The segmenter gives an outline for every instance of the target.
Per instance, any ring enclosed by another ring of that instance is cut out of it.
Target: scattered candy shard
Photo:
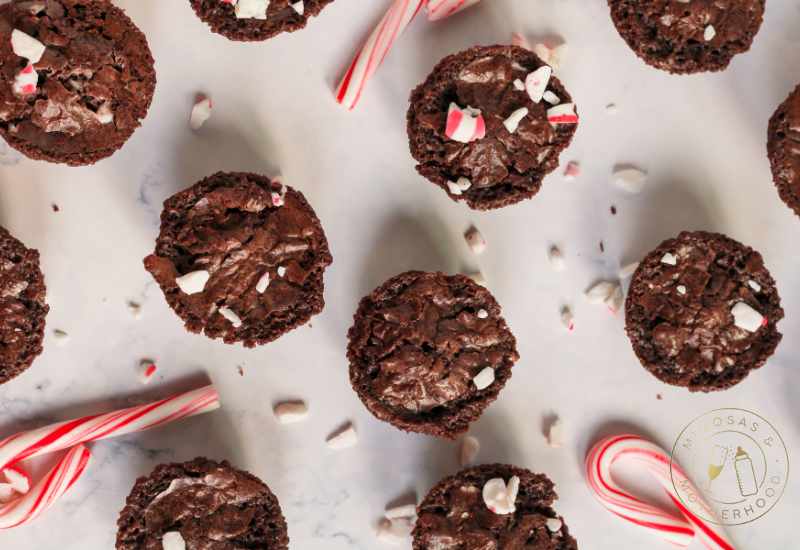
[[[520,122],[528,115],[529,111],[527,108],[523,107],[515,111],[504,121],[504,125],[509,132],[510,133],[514,133],[517,129]]]
[[[271,0],[238,0],[234,10],[236,18],[241,19],[252,18],[261,20],[265,20],[267,17],[267,11]]]
[[[376,534],[377,538],[385,542],[395,545],[400,546],[409,539],[414,528],[414,524],[407,519],[400,518],[395,520],[386,520],[382,521]]]
[[[232,323],[233,327],[236,328],[240,327],[242,324],[241,318],[229,308],[230,307],[226,305],[219,308],[219,313],[225,318]]]
[[[283,277],[284,276],[286,272],[286,268],[282,266],[280,266],[279,268],[278,266],[277,272],[279,277]]]
[[[572,180],[576,178],[580,175],[580,167],[578,163],[574,162],[569,162],[566,170],[563,177],[567,180]]]
[[[455,13],[473,5],[481,1],[482,0],[428,0],[425,3],[426,10],[429,15],[428,17],[430,21],[438,21]]]
[[[55,330],[54,333],[57,344],[60,345],[64,344],[68,339],[69,338],[68,334],[64,332],[59,330]]]
[[[413,504],[404,505],[395,507],[386,510],[384,513],[385,518],[390,520],[401,519],[408,519],[414,517],[416,514],[416,506]]]
[[[621,307],[623,302],[623,296],[621,288],[619,285],[616,285],[611,295],[605,300],[605,304],[612,313],[617,314]]]
[[[566,103],[554,106],[547,110],[547,114],[548,118],[551,123],[578,123],[578,117],[575,111],[575,105],[572,103]]]
[[[525,84],[520,79],[516,79],[513,83],[516,89],[520,91],[522,91],[526,89]]]
[[[538,104],[542,99],[552,74],[552,68],[548,66],[543,66],[527,75],[525,82],[525,88],[531,100]]]
[[[472,252],[477,255],[481,254],[486,247],[486,242],[481,233],[477,229],[473,229],[465,235],[465,239]]]
[[[533,48],[533,52],[543,60],[544,62],[549,64],[552,68],[557,69],[561,68],[564,58],[568,51],[568,45],[565,43],[554,48],[542,43],[538,43]]]
[[[760,313],[744,302],[738,302],[733,307],[731,312],[734,317],[734,324],[738,327],[751,332],[756,332],[761,326],[765,325],[767,320]]]
[[[566,329],[570,330],[570,331],[574,330],[574,315],[566,308],[562,313],[561,317],[562,323]]]
[[[191,295],[203,291],[206,283],[210,278],[210,273],[206,270],[199,270],[187,274],[175,280],[179,288],[185,293]]]
[[[561,520],[557,518],[549,518],[546,522],[546,526],[548,530],[554,533],[560,530],[563,524]]]
[[[326,442],[330,448],[339,448],[356,443],[358,438],[357,433],[353,425],[349,423],[329,437]]]
[[[512,36],[511,41],[512,45],[516,46],[521,47],[528,50],[532,50],[532,46],[525,36],[521,34],[516,34]]]
[[[561,99],[554,93],[548,90],[544,92],[543,97],[544,100],[552,105],[557,105],[561,103]]]
[[[600,282],[585,293],[586,297],[590,303],[598,303],[603,302],[613,295],[614,291],[614,287],[611,283],[605,282]]]
[[[614,104],[613,103],[606,106],[606,113],[610,115],[615,115],[618,111],[618,107]]]
[[[482,273],[478,272],[467,276],[471,279],[477,284],[485,287],[487,282],[486,278],[485,277]]]
[[[139,377],[141,382],[146,385],[148,384],[155,373],[157,369],[155,364],[148,360],[141,360],[139,367]]]
[[[485,484],[482,492],[484,501],[488,508],[496,514],[503,515],[514,513],[516,510],[515,503],[519,485],[519,478],[516,475],[509,480],[507,487],[502,478],[495,478],[490,480]]]
[[[14,491],[23,495],[27,494],[29,492],[31,485],[31,479],[29,474],[24,470],[16,466],[11,466],[3,470],[7,483],[10,484]]]
[[[612,179],[615,184],[625,190],[635,194],[641,192],[644,188],[647,181],[647,174],[635,168],[619,168],[613,174]]]
[[[450,103],[449,107],[446,127],[445,132],[448,137],[456,141],[466,143],[484,138],[486,129],[484,120],[479,110],[468,107],[464,109],[460,109],[455,103]]]
[[[637,268],[638,268],[639,262],[635,262],[627,265],[621,268],[618,276],[622,279],[628,278],[632,276]]]
[[[468,466],[474,463],[480,449],[480,445],[478,441],[475,437],[469,436],[464,439],[462,446],[462,449],[460,462],[462,467]]]
[[[755,281],[754,280],[750,280],[749,279],[748,284],[751,288],[757,292],[760,292],[762,287]]]
[[[141,308],[138,304],[131,302],[128,305],[128,309],[130,314],[134,320],[138,320],[141,316]]]
[[[269,273],[264,273],[259,279],[256,285],[256,291],[262,295],[268,287],[269,283]]]
[[[211,114],[212,104],[210,99],[204,98],[194,104],[190,116],[189,125],[191,129],[199,129],[207,119],[208,120]]]
[[[547,442],[550,447],[559,448],[563,446],[563,424],[559,418],[554,418],[550,424],[547,435]]]
[[[704,30],[704,32],[703,37],[705,41],[709,41],[713,39],[716,35],[716,31],[712,25],[708,25]]]
[[[550,251],[549,257],[551,265],[555,271],[561,271],[565,268],[565,263],[563,254],[557,247],[553,247]]]
[[[484,319],[488,317],[488,312],[484,309],[480,309],[477,314],[477,317],[481,319]]]
[[[171,531],[163,534],[162,540],[163,550],[186,550],[186,545],[185,541],[179,531]]]
[[[677,264],[677,257],[672,254],[668,252],[662,257],[661,262],[669,265],[673,265],[673,266]]]
[[[465,177],[459,177],[457,181],[455,182],[448,181],[447,183],[449,191],[454,195],[461,195],[465,191],[469,189],[472,185],[471,181]]]
[[[40,60],[46,48],[43,44],[34,38],[19,30],[16,29],[11,32],[11,42],[14,53],[20,57],[27,59],[30,64],[35,64]]]
[[[38,75],[31,63],[29,63],[17,76],[12,86],[13,91],[18,94],[34,94],[38,83]]]
[[[304,14],[304,10],[305,8],[303,0],[300,0],[300,1],[290,4],[293,9],[301,16],[305,15]]]
[[[686,293],[686,287],[683,285],[678,285],[677,288],[678,293],[682,295],[685,295]]]
[[[275,415],[282,424],[286,424],[296,422],[305,418],[308,416],[309,412],[307,405],[303,402],[285,402],[280,404],[275,408],[274,413]]]
[[[495,374],[494,369],[490,367],[486,367],[477,375],[473,379],[474,384],[478,390],[482,390],[487,388],[494,382],[495,378]]]

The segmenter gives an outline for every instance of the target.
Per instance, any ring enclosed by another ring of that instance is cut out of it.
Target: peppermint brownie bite
[[[501,464],[487,464],[464,470],[456,475],[447,477],[434,486],[419,506],[416,526],[413,534],[413,550],[465,549],[488,549],[493,548],[535,550],[578,550],[577,542],[570,534],[567,526],[551,507],[558,496],[554,490],[554,484],[543,474],[534,474],[528,470]]]
[[[800,87],[799,85],[777,109],[769,121],[767,149],[774,181],[780,197],[796,214],[800,217]]]
[[[33,1],[14,0],[0,7],[0,133],[9,145],[32,159],[78,166],[92,164],[113,154],[129,139],[147,113],[156,84],[153,58],[144,35],[121,10],[106,0],[47,0]]]
[[[50,308],[45,302],[46,291],[43,274],[40,269],[39,254],[37,250],[27,248],[0,226],[0,385],[18,376],[30,367],[34,359],[43,352],[42,344],[45,326],[45,318]]]
[[[579,120],[572,99],[558,79],[551,75],[551,68],[532,52],[519,46],[478,46],[442,60],[423,84],[411,92],[407,123],[411,154],[418,163],[416,169],[420,174],[446,191],[453,201],[465,201],[470,208],[481,210],[500,208],[534,196],[540,189],[544,176],[557,168],[559,154],[570,144]]]
[[[762,256],[748,247],[721,234],[699,231],[682,233],[676,238],[666,240],[640,263],[633,276],[626,302],[626,329],[636,354],[643,366],[658,379],[671,385],[687,387],[691,391],[709,392],[727,389],[739,383],[753,370],[761,367],[774,352],[782,337],[775,326],[784,315],[775,283],[764,265]]]
[[[212,31],[234,41],[263,41],[284,32],[292,32],[305,28],[309,18],[318,15],[332,0],[189,0],[194,11],[201,20],[210,26]]]
[[[185,463],[164,464],[157,466],[150,476],[138,478],[118,519],[116,550],[198,550],[202,549],[229,550],[241,549],[284,550],[288,548],[287,526],[277,499],[266,484],[250,473],[233,467],[226,460],[221,463],[201,457]]]
[[[519,356],[516,350],[516,341],[500,314],[501,308],[489,291],[463,275],[449,276],[439,272],[410,271],[394,277],[361,300],[349,333],[348,355],[352,385],[367,409],[377,418],[405,431],[426,434],[454,440],[468,428],[496,398],[511,375],[511,368]]]
[[[159,284],[169,304],[181,318],[190,332],[203,333],[211,339],[222,338],[225,343],[242,342],[246,348],[264,344],[303,324],[323,309],[323,273],[332,260],[323,229],[314,211],[300,192],[256,174],[219,172],[176,194],[165,201],[155,253],[144,259],[145,267]]]
[[[619,33],[633,51],[650,66],[675,74],[685,74],[722,71],[728,66],[734,55],[748,51],[761,25],[766,0],[727,0],[723,2],[714,2],[707,0],[608,0],[612,19]]]

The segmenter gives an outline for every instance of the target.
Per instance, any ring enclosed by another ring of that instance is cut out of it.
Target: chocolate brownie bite
[[[633,276],[626,302],[626,329],[636,354],[643,366],[658,379],[669,384],[705,392],[724,390],[738,384],[753,370],[761,367],[774,352],[782,337],[776,326],[784,314],[775,284],[759,253],[721,234],[699,231],[682,233],[676,238],[666,240],[640,263]]]
[[[633,51],[650,66],[675,74],[685,74],[722,71],[728,66],[734,55],[748,51],[762,23],[766,0],[727,0],[723,2],[704,0],[608,0],[612,19],[619,33]]]
[[[305,28],[308,20],[312,16],[316,17],[332,0],[240,0],[232,2],[225,0],[189,0],[192,7],[199,18],[211,27],[211,31],[234,41],[263,41],[285,32],[292,32]]]
[[[30,367],[34,359],[42,353],[45,324],[45,319],[50,307],[45,302],[46,291],[43,274],[40,269],[39,254],[37,250],[26,248],[21,242],[10,235],[4,228],[0,227],[0,385],[18,376]]]
[[[235,468],[226,461],[220,463],[201,457],[188,462],[158,465],[150,476],[138,478],[118,519],[116,550],[166,550],[184,547],[189,550],[211,549],[218,550],[254,549],[263,550],[287,550],[289,541],[286,522],[276,497],[262,481],[248,472]]]
[[[528,470],[501,464],[487,464],[464,470],[456,475],[447,477],[434,486],[419,506],[416,526],[413,534],[413,550],[438,550],[444,548],[475,549],[578,550],[577,542],[570,534],[567,526],[551,507],[558,495],[554,492],[554,484],[543,474],[534,474]]]
[[[152,99],[156,83],[153,58],[144,35],[120,9],[106,0],[43,0],[33,1],[13,0],[0,7],[0,133],[9,145],[32,159],[79,166],[92,164],[112,155],[129,139],[146,115]]]
[[[800,217],[800,86],[798,86],[776,110],[769,122],[768,133],[767,149],[774,181],[780,197],[796,214]]]
[[[410,271],[394,277],[360,301],[349,336],[348,353],[351,383],[367,409],[377,418],[405,431],[426,434],[454,440],[468,428],[496,398],[511,375],[511,369],[518,358],[515,339],[500,314],[502,309],[489,291],[463,275],[449,276],[439,272]]]
[[[543,178],[558,167],[560,153],[569,145],[576,130],[578,118],[571,97],[559,80],[551,75],[551,69],[534,53],[521,47],[496,45],[488,47],[479,46],[443,59],[425,81],[411,93],[406,123],[412,157],[418,162],[416,169],[420,174],[446,191],[452,200],[466,202],[469,207],[478,210],[496,209],[533,197],[540,189]]]
[[[145,267],[159,284],[170,306],[183,319],[188,330],[195,333],[204,332],[210,339],[222,338],[225,343],[241,342],[250,348],[270,342],[306,322],[323,309],[323,273],[332,260],[323,229],[314,211],[300,192],[257,174],[219,172],[176,194],[165,201],[155,253],[144,259]]]

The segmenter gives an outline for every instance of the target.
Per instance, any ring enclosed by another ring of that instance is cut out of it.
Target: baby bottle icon
[[[758,490],[755,474],[752,462],[747,453],[743,451],[741,447],[737,447],[738,450],[735,456],[735,467],[741,495],[745,497],[756,494]]]

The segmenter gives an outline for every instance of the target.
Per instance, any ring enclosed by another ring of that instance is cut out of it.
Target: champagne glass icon
[[[709,477],[709,482],[705,492],[710,492],[710,483],[720,475],[724,467],[728,452],[728,448],[715,445],[709,461],[708,471]]]

